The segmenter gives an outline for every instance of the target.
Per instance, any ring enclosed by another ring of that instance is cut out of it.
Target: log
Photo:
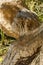
[[[36,33],[34,33],[29,36],[30,35],[26,36],[28,35],[18,38],[20,39],[16,40],[13,42],[12,43],[10,46],[8,51],[3,62],[2,61],[1,65],[29,65],[33,59],[34,59],[37,54],[38,50],[43,44],[43,23],[36,31],[35,29]],[[29,62],[29,60],[30,60],[30,61]]]

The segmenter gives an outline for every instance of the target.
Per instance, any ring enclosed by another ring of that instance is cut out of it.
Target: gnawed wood
[[[37,52],[37,49],[42,46],[43,42],[43,27],[42,29],[43,25],[43,24],[38,28],[36,33],[29,36],[25,36],[20,38],[14,42],[12,42],[12,44],[9,48],[9,50],[4,60],[1,65],[14,65],[18,62],[18,64],[17,65],[19,65],[23,64],[24,65],[26,64],[25,63],[27,63],[28,63],[26,59],[26,61],[24,60],[23,59],[25,59],[23,58],[27,59],[29,56],[31,59],[32,55],[34,55],[35,52]],[[19,63],[19,62],[18,58],[19,59],[21,60],[22,57],[23,62],[22,60],[21,62],[20,60],[20,64]],[[29,64],[27,64],[25,65],[28,65]],[[38,33],[38,31],[39,31],[39,32]]]
[[[0,25],[3,32],[8,36],[10,36],[16,38],[16,39],[20,37],[21,36],[28,34],[32,31],[30,30],[34,31],[33,30],[40,26],[40,23],[38,18],[36,14],[30,11],[24,7],[20,5],[15,6],[17,5],[15,4],[13,4],[9,2],[5,2],[7,3],[3,3],[1,6],[0,11]]]
[[[18,37],[18,40],[16,40],[13,42],[12,43],[11,46],[9,48],[8,52],[7,53],[5,57],[5,58],[1,64],[1,65],[27,65],[27,62],[29,64],[29,61],[27,59],[31,60],[31,59],[34,59],[33,55],[34,55],[34,53],[36,53],[38,48],[40,48],[42,46],[43,43],[43,24],[40,26],[40,24],[37,15],[34,13],[29,11],[30,11],[25,8],[23,6],[20,5],[18,5],[17,4],[15,5],[14,4],[13,5],[9,3],[5,3],[2,5],[2,8],[1,8],[0,14],[4,15],[3,14],[6,15],[7,14],[7,18],[5,17],[5,19],[4,19],[5,21],[4,22],[9,23],[10,26],[12,27],[9,29],[9,27],[8,28],[9,30],[6,29],[6,26],[4,24],[1,24],[1,23],[4,23],[2,22],[2,19],[0,19],[1,20],[0,22],[1,22],[0,25],[1,25],[2,30],[5,32],[5,34],[7,34],[9,36],[17,38]],[[11,15],[11,18],[12,18],[12,14],[14,15],[14,21],[10,21],[9,15]],[[19,29],[19,35],[17,37],[16,34],[13,35],[13,32],[15,33],[15,31],[18,33],[18,31],[17,30]],[[12,25],[12,22],[14,22],[14,24],[18,24],[19,26],[13,28],[14,25]],[[24,28],[23,25],[22,26],[20,22],[25,22]],[[12,35],[10,34],[11,32],[9,33],[6,32],[6,31],[9,31],[10,30],[10,31],[13,31],[12,33]],[[9,8],[7,8],[8,5],[11,8],[11,10],[9,10]],[[13,14],[12,9],[15,13]],[[14,28],[16,28],[14,32]],[[3,5],[4,5],[4,8],[3,8]],[[13,10],[13,7],[14,7],[14,10]],[[28,27],[27,27],[27,24],[28,24]],[[25,29],[25,31],[23,29]],[[24,32],[26,33],[24,34]],[[27,23],[27,22],[29,22]],[[21,33],[21,32],[23,32]],[[32,58],[30,59],[30,58]],[[11,6],[10,6],[11,5]],[[17,6],[16,5],[17,5]],[[5,8],[6,7],[6,8]],[[7,8],[7,9],[6,8]],[[7,11],[8,10],[8,11]],[[5,12],[6,11],[6,12]],[[10,12],[9,12],[10,11]],[[4,13],[3,13],[4,12]],[[12,13],[12,14],[11,14]],[[15,14],[15,15],[14,15]],[[0,18],[1,18],[1,17]],[[4,18],[4,17],[3,17]],[[8,21],[9,20],[9,21]],[[4,27],[3,26],[4,26]],[[39,26],[40,26],[40,27]],[[5,27],[5,28],[4,27]],[[4,29],[3,28],[4,28]],[[12,29],[11,28],[12,28]],[[28,32],[28,33],[27,32]],[[25,58],[25,59],[24,59]]]

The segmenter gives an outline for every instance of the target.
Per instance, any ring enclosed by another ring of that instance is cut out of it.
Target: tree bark
[[[12,43],[10,46],[8,51],[3,62],[2,61],[1,65],[30,65],[28,64],[32,62],[31,61],[35,58],[36,54],[37,53],[39,48],[42,46],[43,42],[43,23],[40,27],[35,30],[34,31],[30,36],[28,36],[30,35],[21,37],[17,40],[16,40],[13,42]]]

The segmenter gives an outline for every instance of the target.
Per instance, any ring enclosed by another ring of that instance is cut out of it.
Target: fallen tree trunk
[[[4,61],[0,64],[3,65],[29,65],[29,63],[33,60],[31,59],[35,59],[33,58],[37,55],[35,55],[38,49],[42,46],[43,42],[43,24],[38,28],[36,29],[34,33],[29,36],[25,36],[21,37],[17,40],[13,42],[12,41],[12,45],[10,45],[8,52],[6,55]],[[29,62],[29,60],[30,60],[30,61]]]

